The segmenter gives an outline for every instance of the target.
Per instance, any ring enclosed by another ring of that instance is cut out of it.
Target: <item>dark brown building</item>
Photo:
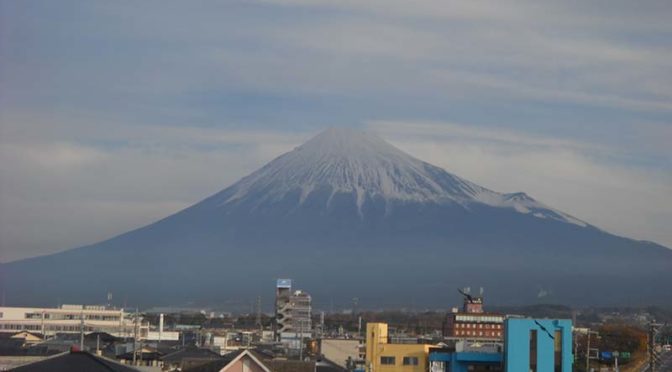
[[[504,316],[500,314],[483,312],[483,298],[474,296],[465,295],[462,312],[455,310],[447,315],[443,327],[443,337],[450,337],[474,339],[503,339],[503,328]]]

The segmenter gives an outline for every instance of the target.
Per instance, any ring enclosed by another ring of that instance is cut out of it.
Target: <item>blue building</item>
[[[572,349],[572,322],[568,320],[510,318],[505,321],[505,348],[504,353],[505,371],[510,372],[528,371],[541,372],[571,372],[573,360]]]
[[[504,321],[504,343],[471,341],[459,341],[454,347],[434,347],[429,350],[429,371],[434,372],[460,372],[485,371],[494,372],[498,371],[511,372],[571,372],[573,360],[572,349],[572,324],[570,320],[537,319],[521,318],[509,318]]]
[[[431,372],[474,372],[479,371],[498,372],[503,371],[503,356],[501,344],[482,344],[477,342],[472,344],[466,344],[465,346],[457,345],[455,350],[447,348],[431,348],[429,354],[429,363]]]

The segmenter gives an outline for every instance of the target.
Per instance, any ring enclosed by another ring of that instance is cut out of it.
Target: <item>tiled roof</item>
[[[65,354],[61,354],[41,361],[17,367],[12,371],[21,372],[61,372],[81,371],[94,372],[103,371],[107,372],[111,371],[116,372],[137,372],[138,370],[115,362],[111,360],[93,355],[87,352],[70,352]]]
[[[247,352],[257,360],[264,367],[273,372],[344,372],[345,370],[330,362],[324,361],[317,363],[312,361],[308,362],[295,360],[273,359],[266,358],[263,354],[258,353],[253,350],[247,350]],[[239,351],[225,355],[222,360],[219,360],[198,366],[190,369],[186,369],[185,372],[219,372],[246,351],[240,350]]]
[[[188,347],[181,349],[166,355],[161,358],[163,361],[174,362],[182,360],[186,358],[192,359],[196,359],[200,358],[205,359],[218,359],[223,358],[219,354],[209,349],[199,348],[195,346],[188,346]]]

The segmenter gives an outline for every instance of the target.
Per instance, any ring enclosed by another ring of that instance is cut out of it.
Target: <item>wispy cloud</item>
[[[273,158],[301,143],[308,134],[282,131],[232,130],[213,128],[118,125],[110,137],[104,132],[83,131],[80,141],[66,141],[68,130],[75,130],[83,123],[51,121],[52,126],[62,125],[63,136],[30,135],[32,122],[13,122],[27,130],[13,137],[4,136],[0,142],[0,177],[2,183],[0,201],[0,262],[62,250],[96,242],[155,221],[186,207],[218,191]]]
[[[671,25],[672,9],[668,1],[635,2],[617,0],[590,2],[547,1],[497,2],[370,0],[320,1],[286,0],[185,3],[149,0],[141,3],[0,1],[0,261],[73,246],[99,239],[160,217],[209,195],[327,126],[368,126],[413,154],[494,189],[505,191],[525,190],[552,205],[614,232],[672,245],[669,233],[672,118]],[[61,229],[68,234],[40,233]]]

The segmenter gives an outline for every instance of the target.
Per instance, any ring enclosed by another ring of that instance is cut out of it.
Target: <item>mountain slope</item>
[[[480,284],[488,288],[489,298],[500,303],[525,303],[538,300],[585,304],[626,304],[636,300],[648,303],[671,303],[672,251],[661,246],[614,236],[576,218],[544,205],[523,193],[502,194],[487,189],[410,156],[372,135],[352,130],[330,129],[283,155],[224,190],[168,218],[97,244],[53,255],[2,265],[7,302],[18,304],[46,303],[58,301],[93,301],[111,290],[131,303],[166,304],[187,302],[216,303],[272,295],[274,277],[293,277],[319,301],[345,301],[357,295],[368,306],[450,305],[455,287]]]
[[[459,204],[466,208],[471,204],[483,204],[494,207],[511,208],[521,213],[529,213],[538,218],[550,218],[587,227],[585,222],[545,206],[523,193],[505,194],[496,193],[408,155],[379,138],[370,134],[353,130],[332,128],[322,133],[298,148],[277,158],[259,170],[244,178],[215,197],[211,202],[223,207],[254,203],[252,210],[263,205],[271,205],[279,201],[298,197],[293,208],[301,207],[312,194],[329,194],[324,207],[328,208],[334,197],[339,194],[352,195],[359,213],[366,202],[379,201],[390,207],[396,203],[412,203]]]

